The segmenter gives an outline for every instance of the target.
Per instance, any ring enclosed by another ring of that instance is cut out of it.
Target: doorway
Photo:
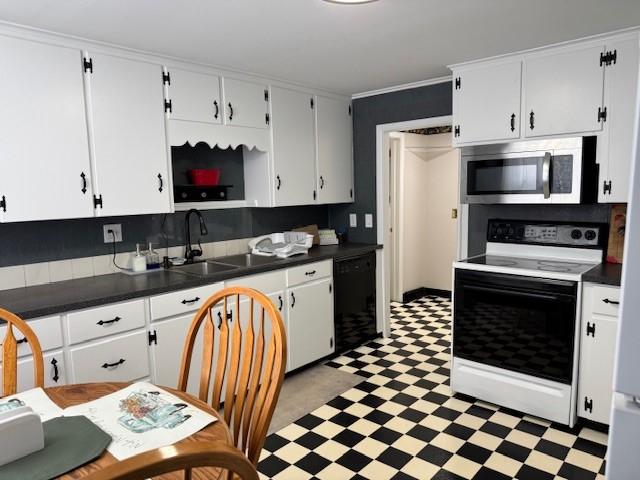
[[[377,268],[381,272],[376,290],[380,292],[377,310],[384,335],[388,336],[390,332],[390,299],[401,299],[410,283],[405,281],[405,242],[401,238],[407,234],[407,221],[414,227],[423,228],[430,238],[425,242],[437,242],[436,226],[429,228],[430,224],[438,225],[446,220],[448,226],[447,245],[447,258],[453,252],[453,257],[418,270],[430,270],[438,280],[426,279],[424,287],[439,290],[450,290],[451,262],[467,256],[467,205],[460,205],[458,189],[459,153],[451,144],[451,134],[426,140],[424,144],[413,135],[430,137],[415,130],[450,127],[452,123],[451,115],[397,123],[377,125],[376,132],[377,241],[385,248],[378,251]],[[405,188],[398,185],[399,180],[406,177],[403,167],[407,162],[393,162],[394,158],[404,155],[407,144],[412,151],[406,156],[412,158],[412,164],[420,165],[430,178],[412,184],[413,190],[430,194],[418,201],[413,200],[406,204],[410,197],[401,193]],[[444,250],[440,247],[421,247],[421,237],[408,233],[414,243],[411,247],[420,258]],[[454,181],[437,182],[438,168],[432,167],[446,161],[452,168],[445,177]],[[421,220],[409,222],[409,214],[423,213]],[[429,219],[434,209],[438,209],[437,218],[433,221]],[[437,273],[446,269],[448,274]],[[426,192],[430,188],[434,192]],[[451,218],[452,214],[458,218]]]

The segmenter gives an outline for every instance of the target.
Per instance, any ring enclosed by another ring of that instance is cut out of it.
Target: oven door
[[[461,203],[580,203],[581,151],[564,150],[549,150],[525,152],[488,154],[464,156],[462,162]]]
[[[453,356],[566,384],[572,383],[576,313],[577,282],[455,269],[453,334]]]

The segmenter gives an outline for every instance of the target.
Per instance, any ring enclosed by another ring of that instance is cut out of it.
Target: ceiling
[[[349,94],[448,75],[447,64],[501,54],[632,26],[640,25],[640,0],[384,0],[358,5],[342,5],[316,0],[0,0],[0,19],[41,28],[287,80],[340,93]]]

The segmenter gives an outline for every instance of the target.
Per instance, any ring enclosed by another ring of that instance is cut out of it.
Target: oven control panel
[[[487,240],[491,242],[508,243],[519,243],[582,247],[597,247],[602,244],[604,227],[600,224],[579,224],[581,225],[540,223],[527,221],[489,220]]]

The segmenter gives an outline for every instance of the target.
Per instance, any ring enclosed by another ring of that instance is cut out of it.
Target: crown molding
[[[364,92],[353,94],[351,99],[356,99],[385,94],[398,91],[412,89],[432,85],[448,82],[452,81],[452,76],[448,75],[431,79],[392,86],[388,87]]]

